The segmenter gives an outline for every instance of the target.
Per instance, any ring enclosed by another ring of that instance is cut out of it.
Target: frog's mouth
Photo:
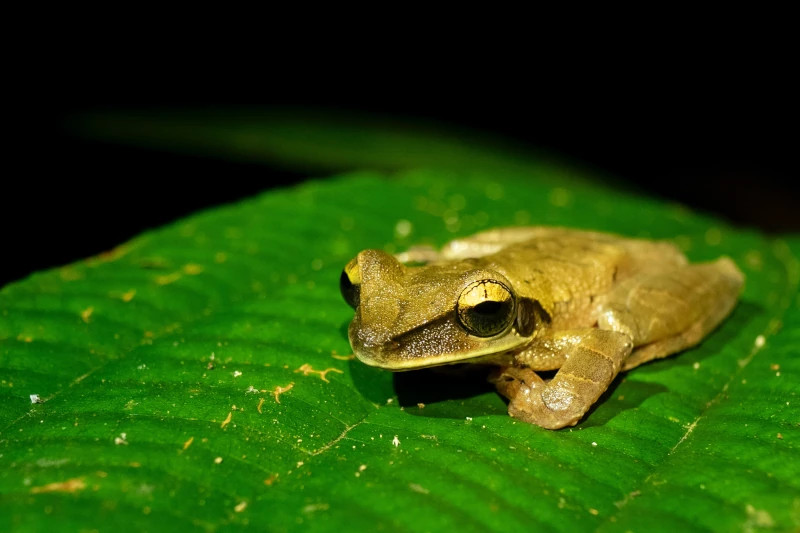
[[[452,319],[444,318],[434,323],[410,330],[400,335],[385,339],[375,332],[364,330],[354,320],[349,329],[350,342],[358,359],[367,365],[394,371],[404,371],[467,362],[486,362],[503,358],[504,354],[523,344],[526,340],[518,334],[514,326],[492,338],[481,338],[467,334]]]
[[[425,362],[418,360],[401,361],[388,364],[384,362],[380,362],[370,357],[365,357],[358,353],[355,354],[359,360],[369,366],[399,372],[418,370],[439,366],[443,366],[462,363],[487,364],[511,364],[513,360],[512,352],[507,351],[498,353],[490,353],[485,355],[447,356],[440,356],[428,358]]]

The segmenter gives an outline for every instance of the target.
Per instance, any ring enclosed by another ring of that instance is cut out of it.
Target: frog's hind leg
[[[630,370],[642,364],[652,360],[666,357],[698,343],[705,335],[700,324],[696,324],[680,333],[672,336],[637,347],[623,364],[622,370]]]
[[[598,328],[627,333],[634,341],[634,350],[624,363],[622,369],[627,370],[653,359],[661,358],[697,344],[731,312],[737,300],[743,281],[743,275],[729,258],[723,257],[714,262],[689,265],[653,275],[639,275],[627,281],[614,290],[600,309],[598,320]]]
[[[548,238],[564,234],[572,234],[576,231],[562,228],[535,226],[528,227],[507,227],[488,230],[466,237],[453,240],[445,244],[441,252],[442,258],[449,260],[455,260],[481,257],[495,253],[511,245],[538,238]]]
[[[431,246],[425,245],[420,245],[418,246],[414,246],[403,252],[394,255],[395,259],[404,264],[411,264],[415,263],[420,264],[425,264],[437,262],[442,258],[441,253]]]
[[[425,264],[432,263],[442,260],[457,260],[482,257],[499,251],[507,246],[539,237],[552,237],[569,231],[562,228],[536,227],[507,227],[488,230],[466,237],[453,240],[446,243],[440,252],[428,245],[422,245],[414,246],[403,252],[395,255],[396,259],[402,263],[418,263]]]
[[[508,414],[551,430],[576,424],[607,388],[621,369],[627,369],[657,357],[663,357],[697,343],[715,327],[733,309],[744,278],[730,259],[723,258],[715,262],[685,266],[654,274],[638,275],[621,284],[601,305],[597,328],[557,332],[535,340],[523,351],[515,355],[516,366],[501,369],[492,379],[501,393],[510,399]],[[533,369],[554,368],[558,362],[563,362],[552,381],[543,381]]]

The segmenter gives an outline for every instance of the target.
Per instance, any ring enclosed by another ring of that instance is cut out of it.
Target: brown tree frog
[[[691,264],[673,244],[563,228],[519,227],[490,230],[450,242],[440,251],[417,247],[395,257],[379,250],[362,250],[343,270],[340,286],[345,299],[356,311],[348,333],[355,356],[368,365],[399,371],[463,362],[496,365],[490,379],[509,401],[509,415],[551,430],[576,424],[607,388],[618,373],[697,344],[727,316],[736,304],[744,277],[732,260],[724,256],[712,262]],[[544,380],[536,372],[558,370],[552,379]]]

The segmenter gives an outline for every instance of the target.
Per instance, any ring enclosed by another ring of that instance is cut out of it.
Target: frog
[[[707,337],[735,309],[745,278],[733,260],[726,256],[707,262],[691,263],[673,242],[630,237],[596,231],[559,227],[532,226],[493,228],[446,243],[440,250],[420,245],[396,256],[377,249],[365,249],[345,265],[340,278],[340,292],[355,312],[347,333],[355,356],[365,364],[396,372],[456,364],[491,365],[489,379],[508,402],[509,416],[550,430],[576,425],[622,372],[693,347]]]

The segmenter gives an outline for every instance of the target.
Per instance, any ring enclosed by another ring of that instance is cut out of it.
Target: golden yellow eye
[[[360,302],[360,290],[361,280],[360,269],[356,257],[347,264],[340,277],[340,290],[342,295],[345,300],[353,309],[357,308]]]
[[[473,282],[460,295],[457,305],[457,315],[460,323],[470,334],[481,337],[488,337],[496,335],[506,330],[514,320],[515,306],[514,295],[506,285],[496,280],[487,279]]]

